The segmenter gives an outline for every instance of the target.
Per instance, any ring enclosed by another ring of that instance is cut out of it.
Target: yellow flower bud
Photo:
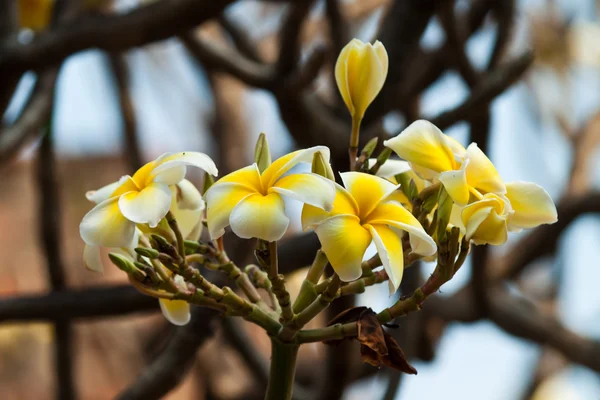
[[[53,0],[19,0],[18,5],[18,14],[20,27],[30,29],[38,32],[44,30],[50,22],[55,1]]]
[[[335,66],[335,75],[338,88],[345,103],[354,119],[361,120],[367,108],[383,87],[388,71],[388,55],[382,43],[376,40],[375,44],[365,43],[357,39],[353,39],[341,51]]]
[[[313,155],[313,159],[311,168],[311,172],[324,177],[330,180],[335,181],[335,176],[331,167],[328,161],[326,161],[321,152],[317,152]]]

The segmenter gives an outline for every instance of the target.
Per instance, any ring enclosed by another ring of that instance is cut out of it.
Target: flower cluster
[[[557,214],[555,206],[549,194],[541,187],[534,183],[521,181],[506,183],[502,180],[494,165],[475,143],[471,143],[466,149],[456,141],[443,133],[433,124],[424,120],[417,120],[397,136],[383,143],[408,162],[415,173],[430,183],[440,183],[454,203],[450,220],[453,225],[460,227],[466,238],[476,244],[500,245],[506,243],[508,231],[519,231],[526,228],[532,228],[542,224],[549,224],[557,221]]]
[[[384,141],[384,148],[376,158],[370,158],[376,149],[378,139],[373,139],[358,154],[358,136],[361,119],[384,85],[388,66],[387,52],[381,43],[366,44],[354,39],[342,51],[334,68],[340,94],[352,117],[352,130],[350,140],[350,171],[335,173],[330,164],[330,150],[322,145],[292,152],[272,161],[265,135],[260,135],[256,146],[254,163],[213,181],[218,172],[214,163],[206,154],[195,152],[165,154],[143,166],[136,172],[87,195],[96,205],[83,217],[79,231],[85,243],[84,261],[89,270],[102,271],[101,248],[109,248],[111,262],[128,274],[131,281],[140,291],[158,298],[166,318],[176,324],[186,324],[190,319],[189,304],[193,303],[244,317],[262,326],[279,340],[289,341],[301,334],[301,328],[338,296],[361,292],[365,286],[388,281],[391,294],[399,288],[405,267],[417,259],[437,259],[438,266],[417,300],[410,303],[416,307],[456,273],[466,258],[471,244],[505,244],[509,232],[555,222],[558,216],[552,199],[541,186],[528,182],[504,182],[488,157],[473,143],[466,148],[427,121],[416,121],[394,138]],[[277,243],[287,232],[291,217],[286,208],[286,199],[299,202],[302,207],[301,224],[304,230],[315,232],[321,245],[296,301],[292,304],[283,276],[278,273]],[[256,258],[259,266],[236,267],[224,251],[223,236],[227,227],[241,239],[257,239]],[[205,278],[198,266],[225,272],[245,294],[247,301],[227,287],[218,287]],[[206,171],[203,194],[185,177],[188,165]],[[379,314],[378,321],[384,323],[405,311],[405,305],[395,305]],[[259,288],[267,290],[272,296],[272,306],[266,305],[258,293]],[[365,254],[372,243],[378,255],[364,262]],[[311,172],[297,172],[295,166],[311,163]],[[335,273],[329,278],[322,278],[328,263]],[[208,229],[202,241],[202,228],[205,224]],[[403,160],[389,159],[394,152]]]

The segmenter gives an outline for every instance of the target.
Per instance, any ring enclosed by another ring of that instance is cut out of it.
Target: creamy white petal
[[[200,193],[194,184],[187,180],[183,179],[171,188],[171,192],[172,191],[177,202],[177,206],[181,209],[186,210],[203,210],[205,207],[205,203]]]
[[[404,270],[404,264],[402,242],[401,237],[392,229],[384,225],[366,225],[372,236],[382,263],[389,278],[389,283],[390,295],[396,292],[401,282]]]
[[[230,216],[230,223],[232,231],[238,236],[242,238],[257,238],[269,241],[278,241],[285,233],[289,224],[289,219],[285,213],[284,201],[278,193],[271,193],[265,196],[258,194],[253,194],[240,201],[233,209]]]
[[[466,156],[468,162],[465,169],[467,182],[471,186],[480,191],[489,193],[502,194],[506,193],[506,189],[504,183],[492,162],[478,147],[476,143],[472,143],[467,147]]]
[[[335,187],[333,182],[325,178],[315,174],[310,173],[294,174],[283,177],[276,181],[274,186],[268,190],[273,191],[304,203],[329,211],[332,209],[333,204],[336,193]]]
[[[108,199],[115,190],[120,186],[121,180],[109,184],[99,189],[86,192],[86,199],[97,204],[103,201]]]
[[[103,273],[103,266],[101,254],[99,246],[84,244],[83,258],[84,266],[91,271],[96,272]]]
[[[556,207],[550,195],[540,186],[531,182],[516,181],[506,184],[507,191],[506,196],[509,200],[514,213],[508,219],[509,226],[510,230],[528,228],[532,228],[542,224],[550,224],[554,223],[558,220]]]
[[[411,171],[410,165],[407,161],[388,159],[379,169],[376,175],[384,178],[389,179],[393,178],[397,175],[407,172]],[[372,158],[368,160],[368,167],[371,168],[376,162],[376,158]]]
[[[323,157],[324,161],[328,163],[330,159],[330,150],[325,146],[315,146],[310,148],[296,151],[283,156],[276,160],[262,173],[261,178],[262,184],[264,188],[271,188],[279,178],[296,165],[300,163],[312,163],[313,155],[319,151]]]
[[[455,203],[461,206],[465,206],[469,202],[470,192],[469,187],[467,183],[467,179],[465,169],[461,168],[462,169],[442,172],[439,176],[439,180],[442,184],[449,195]],[[468,164],[468,161],[464,164]]]
[[[136,223],[147,224],[152,228],[157,226],[160,221],[168,212],[171,204],[172,198],[170,187],[163,183],[152,182],[139,192],[130,192],[121,196],[119,200],[119,208],[124,216],[131,221]]]
[[[135,224],[123,216],[118,207],[118,198],[114,197],[100,203],[87,213],[83,218],[80,224],[80,235],[86,244],[107,247],[126,247],[131,244],[134,236],[135,228]]]
[[[165,154],[158,158],[151,174],[154,180],[159,175],[170,169],[182,166],[193,166],[201,169],[214,176],[218,175],[218,171],[214,162],[208,155],[198,152],[178,152],[180,153],[169,154]],[[163,179],[163,183],[174,184],[178,182],[168,182]]]

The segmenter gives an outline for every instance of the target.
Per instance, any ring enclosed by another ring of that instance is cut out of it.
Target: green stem
[[[350,170],[353,171],[356,169],[356,165],[358,153],[358,149],[360,128],[362,116],[358,117],[354,117],[352,120],[352,128],[350,141],[349,152]]]
[[[296,366],[296,362],[299,345],[295,343],[286,343],[282,342],[277,339],[272,337],[271,342],[272,353],[271,358],[269,380],[265,400],[291,400]]]

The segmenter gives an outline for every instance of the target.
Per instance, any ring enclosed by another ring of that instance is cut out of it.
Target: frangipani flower
[[[465,149],[456,141],[443,133],[433,124],[424,120],[418,120],[413,123],[397,136],[384,142],[384,145],[390,148],[409,163],[414,171],[425,179],[434,181],[439,180],[455,203],[466,206],[472,195],[478,199],[485,193],[506,194],[506,188],[495,167],[485,154],[473,143]]]
[[[330,210],[335,196],[333,181],[312,173],[304,173],[283,175],[300,162],[311,163],[315,153],[319,152],[323,155],[325,162],[329,162],[329,148],[322,146],[317,146],[308,149],[296,151],[279,158],[261,173],[255,163],[225,176],[211,186],[205,194],[207,205],[207,223],[210,235],[214,239],[223,235],[226,227],[230,225],[234,233],[241,238],[257,238],[269,241],[279,240],[287,230],[289,219],[285,213],[283,195],[321,209]]]
[[[362,273],[361,265],[365,251],[373,240],[385,269],[388,273],[391,292],[396,291],[402,278],[404,268],[402,242],[402,230],[410,235],[410,241],[413,252],[426,256],[434,254],[437,249],[435,242],[424,230],[416,218],[396,201],[388,199],[396,191],[397,186],[380,177],[358,172],[347,172],[340,174],[346,188],[336,184],[336,195],[332,210],[328,212],[309,205],[304,206],[302,214],[302,224],[305,229],[314,229],[321,243],[322,248],[335,271],[343,281],[351,281],[360,277]]]
[[[526,182],[515,182],[506,184],[507,190],[506,197],[490,193],[483,195],[482,199],[468,205],[462,209],[461,218],[466,238],[471,240],[476,244],[483,244],[500,245],[506,242],[508,235],[508,231],[519,231],[526,228],[532,228],[542,224],[550,224],[557,221],[557,210],[549,194],[542,188],[534,183]]]
[[[202,218],[205,205],[201,195],[193,184],[187,180],[184,179],[175,185],[171,186],[171,190],[173,194],[170,210],[173,214],[178,222],[179,227],[183,237],[189,240],[198,240],[202,231]],[[104,246],[85,244],[83,253],[84,265],[89,269],[95,272],[103,272],[103,266],[101,254],[101,247],[108,247],[111,251],[120,253],[131,258],[135,258],[134,248],[138,246],[138,237],[144,233],[150,233],[154,230],[144,225],[138,225],[134,230],[134,234],[131,240],[127,245],[118,247],[114,246]],[[105,201],[111,192],[105,187],[97,191],[91,191],[86,193],[86,197],[92,202],[101,203]]]
[[[87,198],[99,204],[85,215],[80,225],[80,234],[83,240],[89,245],[113,248],[128,247],[133,241],[136,224],[146,224],[151,228],[156,227],[161,220],[167,214],[172,203],[172,193],[170,187],[182,181],[185,177],[187,165],[199,167],[212,175],[217,175],[218,171],[213,161],[207,155],[197,152],[181,152],[173,154],[165,154],[141,167],[132,177],[124,176],[119,181],[106,186],[90,194]]]
[[[354,119],[360,121],[369,105],[375,98],[383,86],[388,72],[388,56],[384,46],[377,40],[375,44],[365,43],[357,39],[353,39],[343,48],[338,57],[335,67],[335,76],[338,88],[345,103]]]

